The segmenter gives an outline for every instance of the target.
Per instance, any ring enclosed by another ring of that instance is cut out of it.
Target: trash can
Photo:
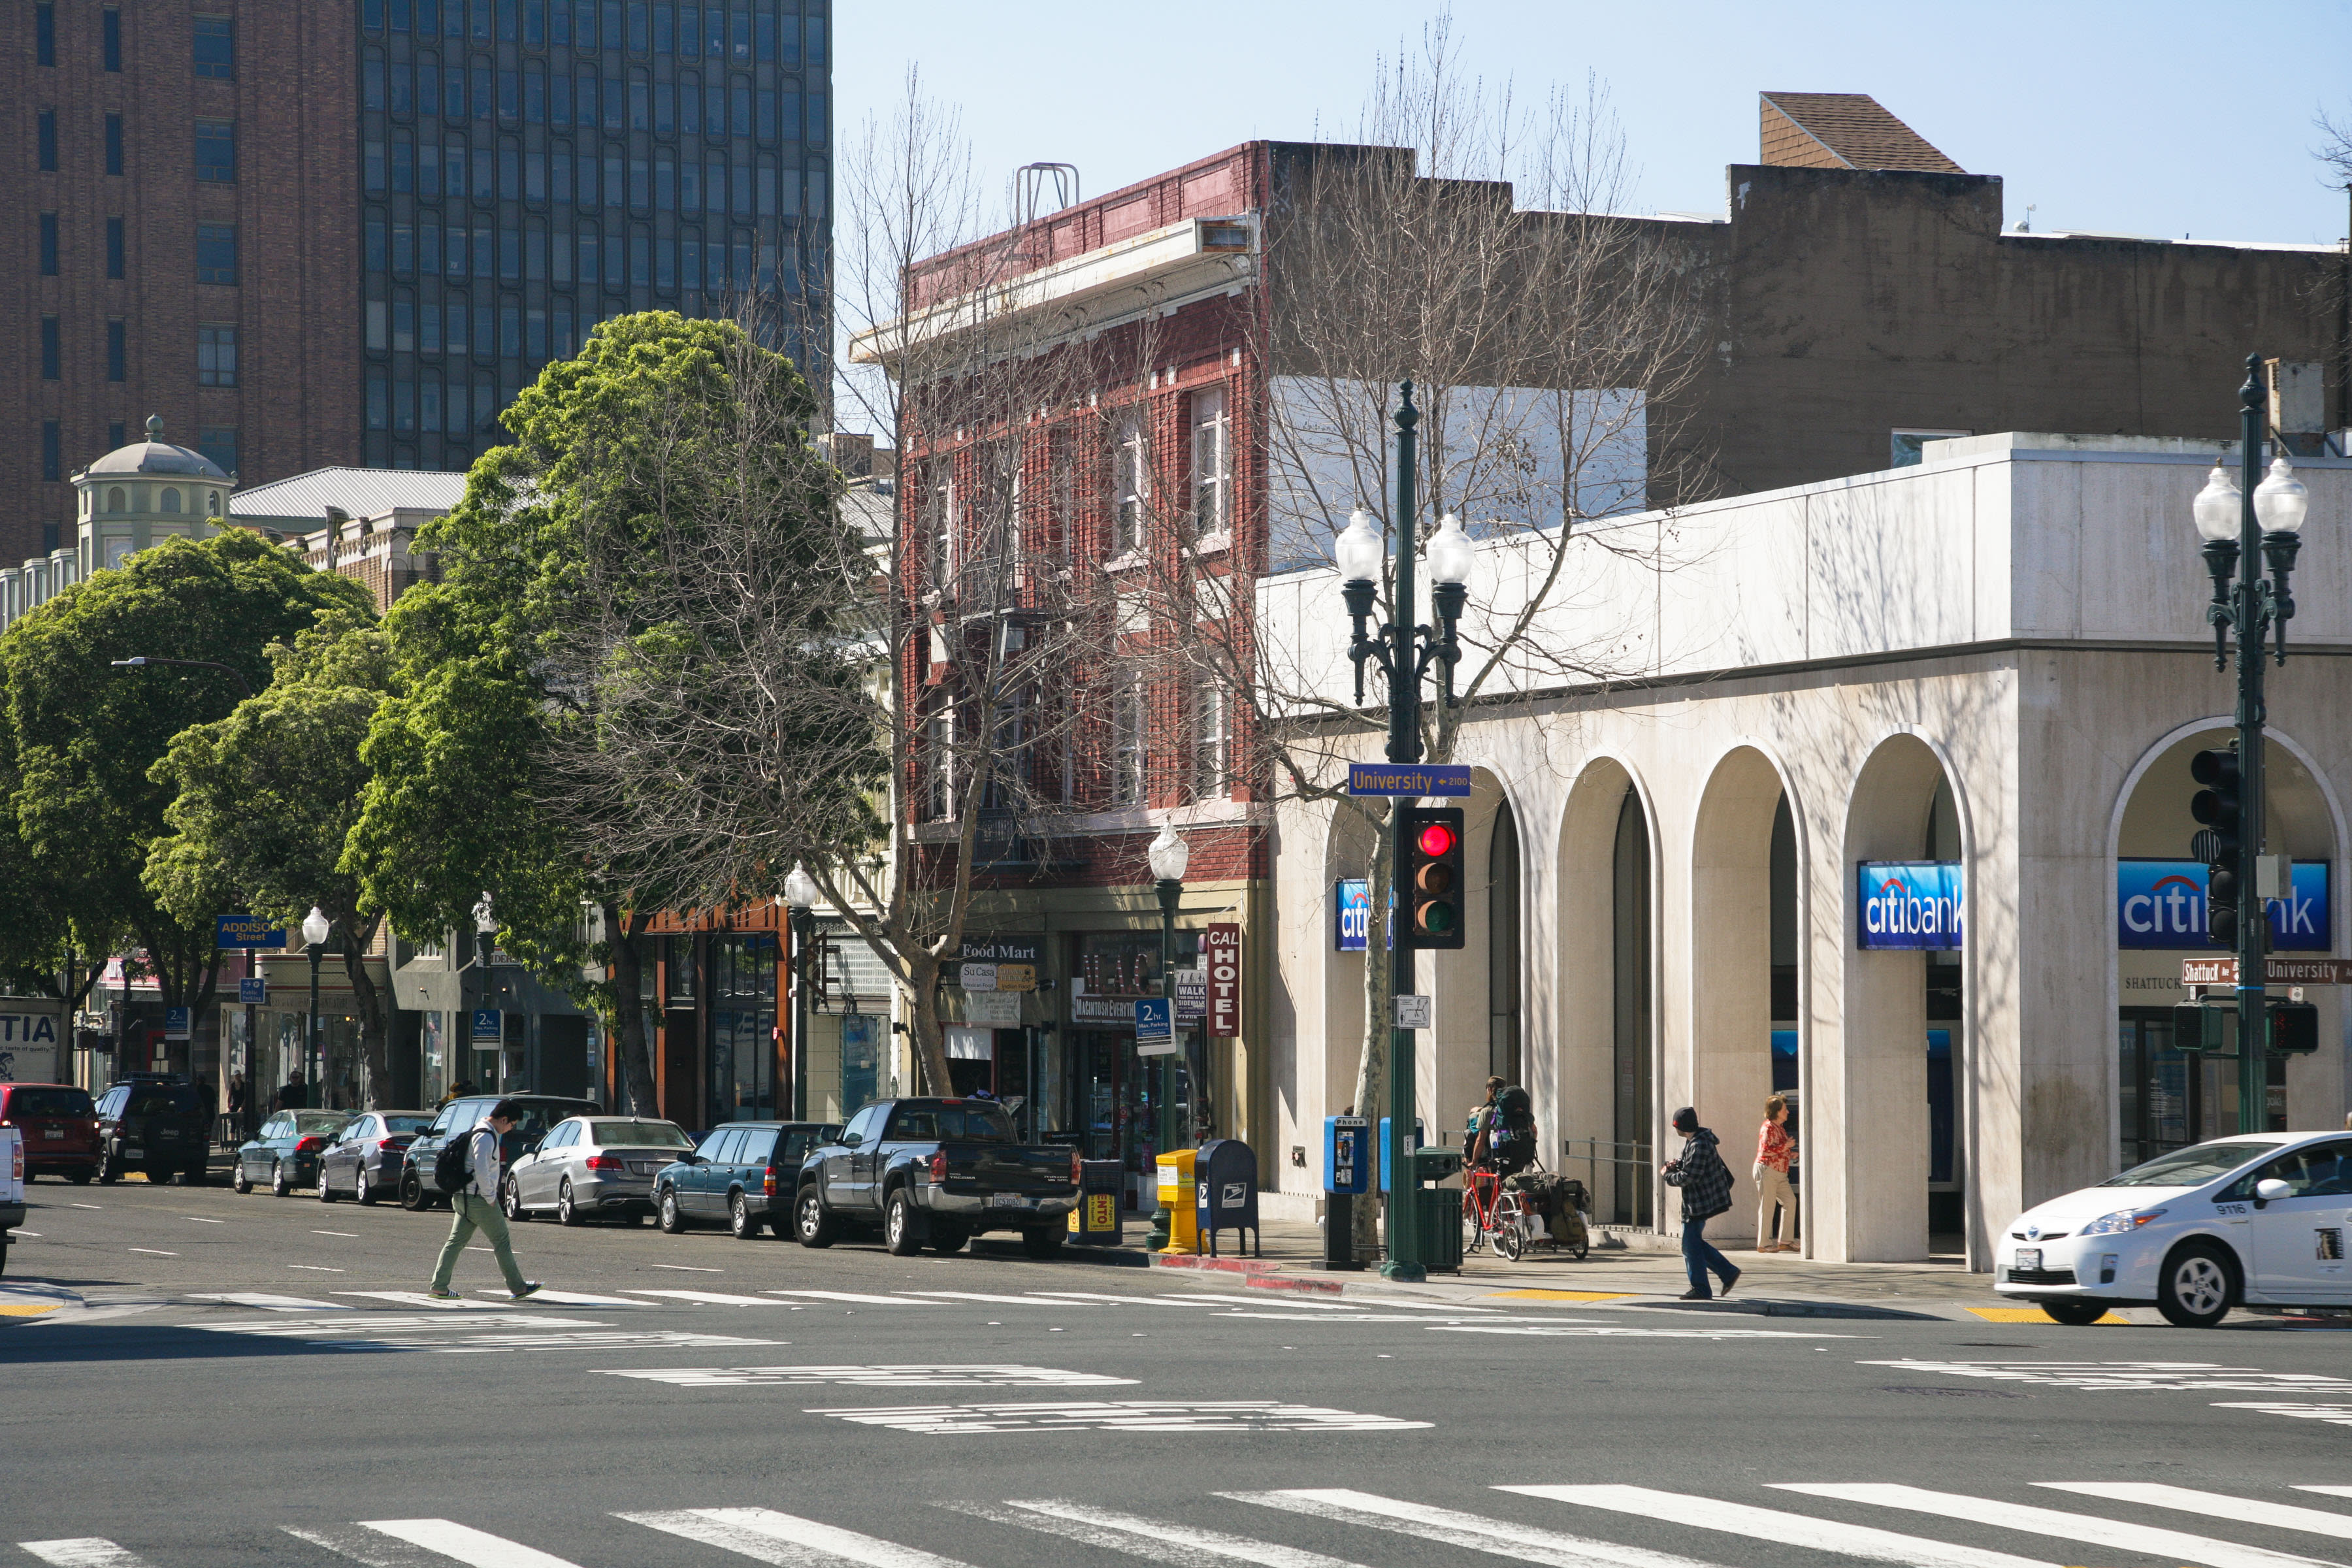
[[[1173,1150],[1156,1155],[1158,1206],[1169,1214],[1169,1238],[1163,1251],[1170,1253],[1197,1254],[1200,1250],[1196,1216],[1194,1176],[1196,1150]]]
[[[1197,1234],[1206,1240],[1211,1256],[1217,1255],[1217,1232],[1227,1227],[1244,1234],[1253,1253],[1263,1256],[1258,1217],[1256,1160],[1253,1149],[1238,1139],[1217,1139],[1200,1146],[1195,1163]],[[1244,1242],[1237,1234],[1237,1253]]]
[[[1367,1117],[1338,1116],[1325,1119],[1322,1173],[1326,1195],[1321,1268],[1328,1270],[1360,1271],[1366,1265],[1354,1255],[1352,1205],[1370,1190],[1374,1156],[1370,1145],[1370,1124]]]
[[[1463,1151],[1439,1147],[1415,1149],[1412,1166],[1419,1207],[1421,1254],[1426,1269],[1459,1272],[1462,1266],[1462,1197],[1459,1189],[1434,1184],[1462,1172]]]
[[[1080,1188],[1077,1203],[1068,1218],[1068,1245],[1088,1247],[1118,1247],[1123,1243],[1122,1196],[1124,1169],[1118,1160],[1080,1161]]]

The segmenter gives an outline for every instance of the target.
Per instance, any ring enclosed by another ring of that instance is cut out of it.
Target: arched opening
[[[1650,817],[1638,783],[1617,760],[1602,756],[1586,764],[1570,787],[1561,818],[1556,877],[1557,986],[1548,998],[1558,1042],[1553,1057],[1554,1103],[1562,1171],[1587,1182],[1597,1218],[1607,1224],[1651,1225],[1656,1185],[1653,1163],[1657,1128],[1654,859]]]
[[[110,488],[107,493],[107,510],[110,513],[120,513],[126,510],[126,494],[124,489],[119,486]]]
[[[166,487],[162,490],[160,510],[165,513],[179,513],[182,509],[182,500],[181,492],[174,487]]]
[[[1498,804],[1492,828],[1488,859],[1487,931],[1488,1073],[1517,1085],[1526,1082],[1521,1023],[1522,978],[1520,841],[1514,813],[1507,798]]]
[[[1659,1119],[1654,1067],[1654,1003],[1652,982],[1653,906],[1649,824],[1639,792],[1628,787],[1622,793],[1613,839],[1611,863],[1611,922],[1612,1141],[1616,1146],[1611,1207],[1616,1223],[1646,1227],[1653,1223],[1654,1184],[1634,1174],[1652,1163]]]

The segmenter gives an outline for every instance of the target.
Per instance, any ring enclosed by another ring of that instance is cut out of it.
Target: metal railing
[[[1605,1207],[1609,1215],[1600,1223],[1649,1226],[1656,1168],[1652,1145],[1636,1142],[1618,1142],[1591,1139],[1566,1139],[1563,1143],[1563,1171],[1580,1162],[1588,1169],[1586,1185],[1598,1216]],[[1604,1165],[1612,1169],[1612,1181],[1605,1191],[1598,1180],[1598,1171]]]

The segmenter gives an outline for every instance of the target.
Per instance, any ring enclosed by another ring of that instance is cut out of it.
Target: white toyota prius
[[[1998,1238],[1995,1289],[2000,1294],[2040,1304],[2059,1323],[2090,1324],[2113,1306],[2154,1304],[2174,1325],[2211,1328],[2235,1305],[2352,1308],[2352,1276],[2346,1259],[2347,1232],[2352,1232],[2352,1135],[2338,1133],[2245,1133],[2175,1150],[2097,1184],[2042,1204],[2017,1216]]]

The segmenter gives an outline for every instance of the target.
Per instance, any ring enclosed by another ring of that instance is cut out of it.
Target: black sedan
[[[300,1110],[278,1111],[265,1121],[255,1139],[238,1147],[232,1186],[239,1193],[248,1193],[257,1183],[267,1181],[275,1194],[281,1197],[315,1183],[319,1158],[353,1116],[348,1111]]]
[[[348,1191],[363,1205],[374,1204],[380,1196],[397,1196],[407,1146],[433,1120],[434,1112],[420,1110],[380,1110],[352,1116],[320,1155],[318,1163],[317,1194],[321,1202],[333,1202],[340,1193]]]

